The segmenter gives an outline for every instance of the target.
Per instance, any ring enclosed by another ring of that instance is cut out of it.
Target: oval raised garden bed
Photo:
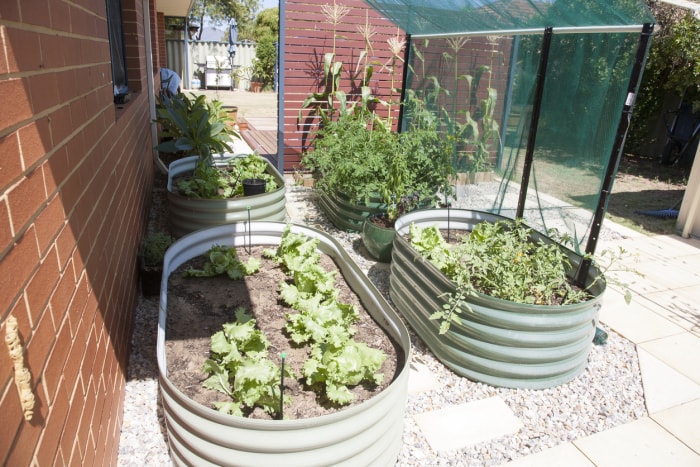
[[[267,160],[267,173],[271,174],[275,179],[279,188],[277,190],[256,195],[229,199],[205,199],[182,196],[173,190],[173,180],[180,176],[192,173],[198,160],[195,155],[174,161],[170,165],[168,175],[167,195],[169,207],[169,220],[172,233],[178,237],[197,230],[224,224],[246,221],[250,218],[251,221],[284,221],[286,217],[286,189],[284,179],[277,169]],[[230,158],[216,158],[215,164],[224,165]]]
[[[178,389],[168,377],[165,346],[168,303],[168,277],[182,264],[205,253],[214,245],[242,247],[247,244],[276,246],[280,243],[286,224],[278,222],[253,222],[249,225],[238,223],[205,229],[185,236],[171,246],[166,255],[160,301],[157,352],[162,400],[172,459],[178,465],[274,465],[297,466],[332,465],[394,465],[401,446],[409,370],[410,342],[407,330],[399,318],[337,241],[321,231],[304,226],[292,225],[292,231],[319,239],[318,250],[333,259],[343,277],[368,312],[400,350],[395,377],[387,387],[373,397],[351,407],[329,414],[311,418],[294,420],[276,420],[252,419],[224,414],[196,402]]]
[[[532,305],[516,303],[479,294],[467,298],[471,311],[464,307],[459,310],[459,323],[452,323],[446,334],[439,334],[440,322],[429,318],[435,311],[440,310],[447,301],[446,295],[455,291],[455,283],[432,264],[422,258],[405,237],[412,223],[420,227],[437,225],[441,229],[472,230],[478,222],[495,222],[506,218],[483,212],[454,209],[437,209],[412,212],[399,218],[395,224],[396,234],[392,253],[390,295],[396,307],[405,317],[410,325],[438,358],[456,373],[471,379],[496,386],[537,389],[555,386],[573,379],[585,369],[598,319],[605,282],[600,281],[591,288],[592,299],[578,304],[562,305]],[[582,257],[565,248],[574,272]],[[592,265],[586,283],[591,284],[600,271]],[[551,242],[548,238],[535,232],[535,236]]]

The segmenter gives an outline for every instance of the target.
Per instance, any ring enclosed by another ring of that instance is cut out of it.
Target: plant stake
[[[451,202],[448,200],[446,204],[447,204],[447,212],[448,216],[447,221],[448,225],[447,234],[447,242],[450,243],[450,231],[451,227],[450,220],[450,214]]]
[[[281,372],[280,395],[280,404],[279,419],[282,420],[283,418],[284,391],[284,366],[286,357],[286,353],[282,352],[280,355],[281,359]]]
[[[248,222],[247,220],[248,240],[248,245],[246,249],[247,253],[250,254],[251,252],[252,243],[251,234],[251,212],[250,214],[251,207],[249,204],[247,207],[246,205],[247,212]]]

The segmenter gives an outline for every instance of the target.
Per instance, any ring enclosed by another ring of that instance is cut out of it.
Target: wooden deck
[[[268,158],[276,167],[277,163],[277,131],[273,130],[261,130],[249,129],[241,131],[241,136],[246,143],[255,151],[262,156]]]

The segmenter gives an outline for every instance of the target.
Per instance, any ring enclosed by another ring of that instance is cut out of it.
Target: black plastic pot
[[[139,257],[139,272],[142,292],[143,296],[148,297],[158,296],[160,294],[160,290],[162,273],[162,266],[158,267],[146,266],[142,257]]]
[[[242,180],[244,196],[249,196],[261,194],[265,193],[266,189],[266,181],[263,179],[255,178],[250,179],[246,179]]]

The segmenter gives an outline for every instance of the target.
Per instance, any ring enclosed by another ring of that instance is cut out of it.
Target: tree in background
[[[659,2],[647,1],[658,23],[657,29],[652,42],[636,104],[626,148],[634,153],[654,140],[657,135],[651,134],[653,126],[660,116],[664,102],[669,94],[677,96],[692,104],[694,111],[700,111],[700,39],[700,19],[696,18],[687,10]]]
[[[271,8],[262,11],[256,18],[253,33],[253,37],[256,42],[256,57],[253,62],[253,76],[254,80],[262,82],[265,87],[273,82],[277,57],[277,50],[275,44],[278,40],[279,30],[279,8]]]
[[[279,33],[279,8],[270,8],[263,10],[256,16],[253,32],[253,39],[258,42],[262,37],[269,36],[274,38],[274,41],[277,41]]]
[[[256,14],[261,5],[260,0],[195,0],[190,13],[189,20],[190,24],[199,26],[197,33],[190,39],[200,40],[203,28],[204,18],[208,17],[214,26],[227,26],[230,22],[231,18],[235,18],[238,25],[238,40],[252,40]]]

